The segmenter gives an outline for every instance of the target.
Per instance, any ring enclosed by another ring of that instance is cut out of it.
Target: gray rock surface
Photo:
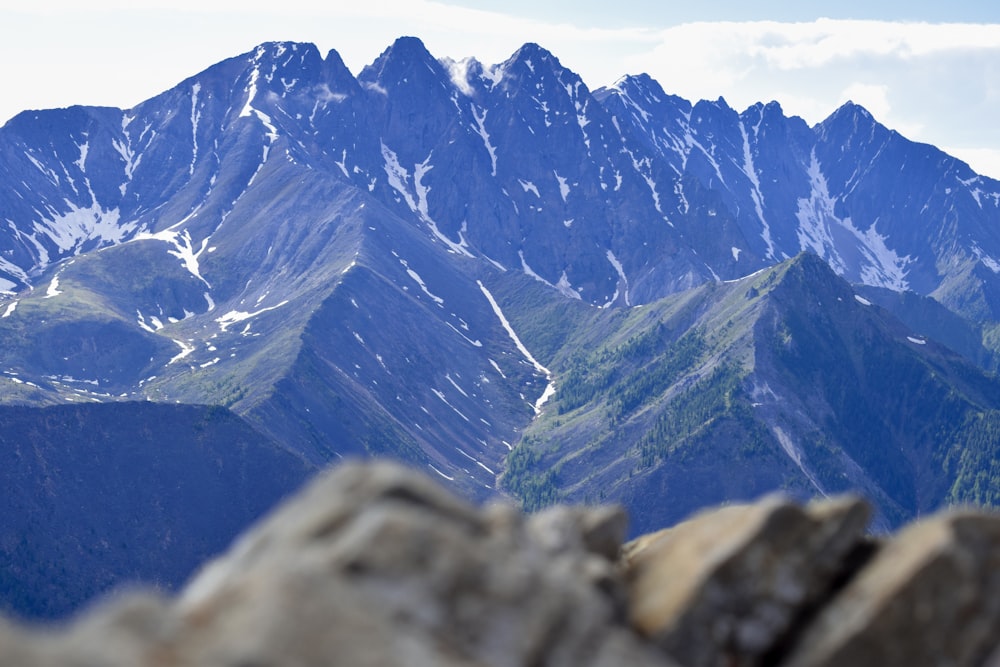
[[[933,517],[904,529],[826,606],[804,634],[786,664],[792,667],[903,665],[917,666],[948,665],[983,665],[1000,640],[1000,517],[957,511]]]
[[[844,564],[862,541],[870,510],[858,499],[846,498],[818,503],[803,508],[775,495],[752,505],[731,506],[703,514],[662,533],[629,554],[631,617],[635,627],[688,667],[725,667],[732,664],[757,665],[787,637],[803,613],[820,601],[843,571]]]
[[[393,463],[346,464],[321,476],[235,543],[229,551],[205,567],[175,600],[147,592],[121,593],[62,628],[25,628],[0,619],[0,665],[75,667],[303,666],[319,665],[443,667],[781,666],[798,667],[929,665],[1000,667],[1000,515],[955,510],[915,524],[878,546],[863,533],[869,508],[856,498],[828,500],[802,507],[778,497],[705,512],[676,527],[640,538],[622,548],[626,516],[617,508],[555,507],[529,517],[509,506],[474,507],[451,495],[423,476]]]

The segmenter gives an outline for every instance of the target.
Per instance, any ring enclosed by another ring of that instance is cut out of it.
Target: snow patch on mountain
[[[47,167],[32,155],[30,151],[25,151],[24,156],[44,175],[56,186],[60,186],[60,177],[55,171]]]
[[[481,138],[491,158],[491,175],[495,177],[497,168],[497,161],[496,148],[492,144],[488,133],[485,126],[487,111],[483,108],[481,116],[477,111],[477,106],[473,103],[470,107],[476,123],[473,128]]]
[[[533,182],[520,179],[518,181],[525,193],[532,192],[536,197],[541,198],[540,194],[538,189]]]
[[[471,422],[468,417],[449,402],[443,392],[435,388],[432,388],[431,391],[446,405],[450,408],[464,420],[467,422]]]
[[[118,209],[105,210],[97,203],[96,198],[91,197],[92,204],[86,207],[81,207],[66,199],[63,203],[68,210],[64,213],[59,214],[50,209],[50,217],[41,219],[33,224],[34,234],[30,235],[36,243],[38,235],[46,237],[63,253],[79,254],[85,244],[96,241],[103,245],[121,243],[138,225],[134,222],[120,224],[120,213]],[[39,252],[38,267],[45,267],[49,262],[48,252]]]
[[[518,252],[521,262],[523,273],[549,287],[558,291],[568,297],[576,299],[582,299],[581,295],[572,286],[565,271],[563,271],[558,282],[554,284],[550,282],[533,270],[527,262],[524,255],[524,251],[522,250]]]
[[[554,287],[564,295],[578,300],[582,300],[582,297],[577,290],[573,288],[571,283],[565,270],[564,270],[561,275],[559,280]]]
[[[460,336],[467,342],[474,347],[480,348],[484,346],[479,339],[474,340],[470,338],[463,333],[456,327],[449,322],[444,322],[448,326]]]
[[[46,291],[46,294],[44,298],[48,299],[64,294],[59,288],[59,275],[55,275],[52,279]]]
[[[139,310],[136,310],[137,319],[137,323],[140,328],[150,333],[156,333],[156,329],[152,326],[146,322],[145,317]]]
[[[445,377],[451,385],[465,397],[469,399],[469,394],[453,379],[449,373],[446,373]]]
[[[445,479],[449,481],[455,481],[455,478],[446,474],[440,470],[432,464],[428,463],[428,467],[440,476]]]
[[[275,305],[263,308],[251,312],[241,311],[230,311],[215,320],[219,325],[221,332],[227,332],[229,327],[236,323],[254,318],[266,312],[272,311],[281,307],[287,304],[289,300],[285,300]]]
[[[538,372],[543,374],[549,382],[542,394],[533,405],[536,415],[540,413],[543,406],[555,392],[555,384],[552,378],[552,373],[536,359],[521,341],[492,294],[481,281],[477,280],[477,284],[491,306],[502,326],[515,345],[525,358]],[[503,376],[495,362],[491,361],[492,365]]]
[[[912,260],[910,256],[901,257],[887,245],[887,237],[883,236],[877,232],[875,222],[863,232],[857,229],[850,223],[850,219],[845,219],[844,224],[862,243],[862,251],[868,260],[868,265],[862,266],[860,274],[862,280],[865,284],[884,287],[897,291],[904,291],[908,289],[909,285],[906,279],[907,267]]]
[[[664,214],[661,204],[661,200],[656,185],[656,180],[648,173],[651,169],[651,162],[649,157],[645,157],[641,159],[637,159],[633,153],[627,149],[623,149],[629,156],[632,162],[633,168],[646,184],[650,191],[655,209],[662,215]],[[616,192],[620,187],[621,184],[619,180]],[[667,220],[668,224],[672,224]]]
[[[762,227],[761,232],[761,237],[767,247],[767,259],[775,259],[775,247],[771,235],[770,227],[764,215],[764,201],[761,186],[754,162],[747,131],[742,121],[738,124],[743,140],[743,153],[744,163],[742,169],[747,176],[752,186],[750,194],[754,204],[755,211]],[[738,254],[733,258],[738,261]]]
[[[187,271],[200,280],[211,289],[210,283],[202,275],[200,271],[199,260],[200,255],[207,249],[209,238],[203,239],[200,250],[194,251],[189,230],[177,230],[169,229],[155,233],[141,232],[134,237],[132,241],[154,240],[164,242],[172,246],[168,253],[180,260]]]
[[[570,192],[570,187],[568,184],[567,179],[558,174],[554,169],[553,173],[558,183],[561,199],[562,197],[563,202],[567,202],[567,198]]]
[[[421,290],[439,306],[443,308],[445,300],[432,293],[427,287],[424,281],[420,275],[410,267],[406,260],[400,258],[399,260],[406,272],[413,281],[417,283]]]
[[[424,185],[422,181],[425,174],[434,168],[430,163],[433,153],[430,153],[424,161],[415,165],[413,177],[414,188],[417,199],[416,201],[417,211],[423,220],[429,220],[427,195],[429,194],[430,188]]]
[[[612,250],[608,249],[606,255],[607,259],[612,265],[616,271],[619,277],[619,281],[615,297],[612,298],[611,302],[615,302],[619,290],[624,290],[624,299],[626,307],[631,305],[629,290],[629,283],[622,264],[615,255]]]
[[[492,359],[488,359],[489,362],[496,371],[503,379],[507,379],[507,377],[500,368],[496,361]]]
[[[139,165],[142,159],[142,153],[137,155],[128,139],[129,135],[123,129],[123,133],[127,140],[124,141],[117,139],[112,140],[112,147],[121,157],[124,164],[124,181],[119,187],[120,194],[124,196],[127,190],[127,184],[132,181],[135,170]]]
[[[0,256],[0,271],[4,272],[16,278],[26,285],[31,284],[27,273],[19,266]],[[17,286],[14,283],[0,278],[0,292],[6,292],[12,290]]]
[[[195,346],[183,341],[176,339],[170,339],[181,348],[181,352],[180,352],[168,361],[168,365],[170,365],[185,358],[195,351]]]
[[[689,129],[684,138],[685,143],[687,147],[687,152],[689,155],[691,150],[697,148],[708,160],[721,184],[725,184],[725,180],[723,176],[719,165],[712,151],[705,147],[694,135]]]
[[[381,151],[383,158],[384,164],[383,168],[387,175],[389,185],[399,193],[412,211],[417,212],[417,205],[409,191],[409,183],[410,175],[408,171],[400,165],[398,157],[394,151],[381,142]]]
[[[278,135],[277,129],[269,115],[252,106],[258,95],[258,87],[260,76],[260,66],[259,61],[263,56],[265,52],[265,48],[261,46],[256,49],[254,60],[254,65],[247,88],[247,98],[245,103],[239,114],[239,118],[248,117],[255,117],[265,126],[270,143],[274,143],[277,139]]]
[[[382,142],[381,149],[384,164],[383,168],[387,175],[390,186],[400,194],[409,208],[427,225],[434,237],[444,243],[452,253],[473,257],[463,235],[459,233],[459,242],[455,242],[441,232],[437,223],[429,214],[428,197],[431,188],[423,183],[423,178],[434,167],[430,163],[432,151],[423,162],[416,164],[412,175],[413,193],[410,192],[411,173],[400,164],[397,154]]]
[[[834,200],[830,195],[827,182],[823,175],[814,149],[812,153],[808,173],[811,185],[810,197],[799,199],[796,215],[798,222],[797,234],[801,250],[810,250],[826,260],[836,272],[843,274],[847,271],[847,266],[838,254],[836,244],[831,232],[831,223],[841,223],[834,213]]]
[[[189,175],[193,175],[198,155],[198,126],[200,119],[200,112],[198,108],[198,98],[201,87],[201,84],[196,82],[192,85],[191,100],[192,149],[192,159],[189,168]]]
[[[878,233],[875,221],[864,231],[858,229],[850,218],[841,219],[834,214],[836,199],[830,195],[828,183],[813,149],[808,170],[811,186],[811,197],[798,199],[798,210],[796,214],[799,224],[797,232],[801,250],[810,250],[826,260],[837,273],[850,276],[853,268],[862,283],[902,291],[909,287],[906,278],[907,266],[912,259],[908,256],[901,257],[887,245],[887,238]],[[852,266],[844,259],[844,253],[851,248],[859,255],[856,266]],[[851,241],[853,236],[853,242],[848,245],[844,241]]]

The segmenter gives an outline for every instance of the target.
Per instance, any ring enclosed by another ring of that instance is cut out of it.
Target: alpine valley
[[[876,528],[887,529],[946,504],[1000,501],[1000,183],[932,146],[911,142],[850,102],[813,128],[772,101],[737,112],[721,99],[690,104],[641,74],[594,91],[543,48],[528,43],[499,65],[434,58],[417,38],[403,37],[355,77],[334,50],[325,57],[310,44],[270,43],[213,66],[132,109],[79,107],[21,113],[0,129],[0,431],[5,489],[0,534],[2,605],[22,615],[58,616],[115,581],[138,579],[173,588],[252,519],[321,466],[349,457],[388,457],[410,463],[478,502],[506,495],[530,509],[561,501],[623,503],[637,535],[677,521],[699,507],[779,490],[801,498],[858,490],[877,507]],[[46,592],[24,583],[61,577],[93,584]]]

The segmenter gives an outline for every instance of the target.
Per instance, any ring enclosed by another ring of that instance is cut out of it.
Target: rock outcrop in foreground
[[[627,519],[617,508],[557,507],[529,517],[507,506],[472,507],[416,473],[389,463],[347,464],[320,478],[238,541],[229,552],[206,567],[174,601],[148,593],[129,593],[109,601],[62,629],[30,629],[0,624],[0,665],[221,665],[594,666],[646,665],[731,666],[1000,665],[1000,516],[952,510],[917,523],[882,541],[865,536],[868,508],[860,500],[841,498],[800,507],[778,497],[707,512],[673,528],[622,545]]]

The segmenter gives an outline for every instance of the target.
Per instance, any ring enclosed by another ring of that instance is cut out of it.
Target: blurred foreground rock
[[[139,592],[107,602],[63,629],[30,629],[0,623],[0,665],[224,665],[475,666],[762,665],[996,665],[1000,648],[1000,517],[981,513],[951,511],[912,526],[879,545],[864,534],[869,509],[857,499],[837,499],[801,507],[777,497],[700,514],[685,523],[621,547],[625,529],[625,515],[613,508],[558,507],[530,517],[503,505],[478,509],[450,495],[425,477],[390,463],[347,464],[323,476],[243,537],[226,554],[203,569],[175,601]]]

